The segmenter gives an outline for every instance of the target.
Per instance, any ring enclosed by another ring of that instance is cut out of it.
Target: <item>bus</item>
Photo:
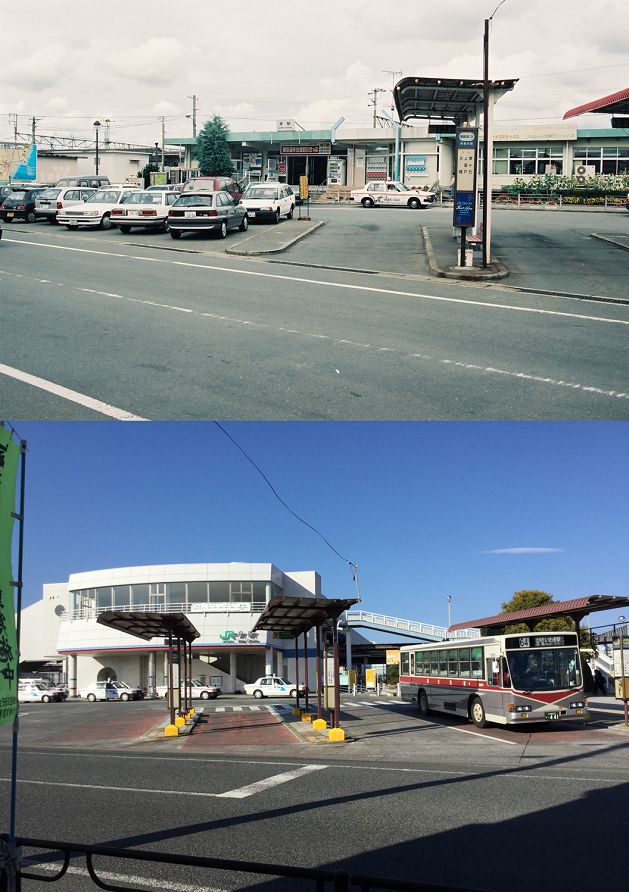
[[[574,719],[584,721],[589,718],[586,699],[583,693],[583,678],[577,632],[539,633],[497,635],[457,640],[432,643],[407,645],[400,649],[400,676],[398,692],[400,700],[416,703],[421,717],[433,711],[466,717],[482,729],[488,722],[510,726],[538,722]]]

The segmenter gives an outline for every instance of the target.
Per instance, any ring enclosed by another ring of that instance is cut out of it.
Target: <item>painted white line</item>
[[[517,746],[522,744],[518,742],[510,741],[495,737],[491,735],[485,734],[462,728],[451,726],[441,726],[453,731],[455,731],[476,736],[482,739],[487,739],[496,741],[508,745],[513,745]]]
[[[42,378],[29,373],[0,363],[0,374],[25,383],[103,415],[122,421],[143,421],[147,419],[135,415],[129,412]]]
[[[96,869],[97,875],[100,879],[117,883],[133,884],[134,887],[143,886],[150,889],[164,890],[164,892],[226,892],[219,888],[170,882],[160,878],[152,879],[145,877],[104,871]],[[22,866],[29,871],[33,868],[43,871],[54,873],[58,871],[61,863],[38,863],[37,857],[25,857],[22,862]],[[89,877],[89,872],[85,869],[73,866],[68,866],[66,873],[70,875]],[[92,882],[89,887],[92,888]]]
[[[231,709],[232,712],[243,712],[243,707],[241,706],[233,706]]]
[[[251,270],[236,269],[214,265],[160,258],[153,258],[81,248],[41,243],[18,239],[4,239],[9,242],[42,248],[123,258],[142,262],[159,263],[197,269],[210,270],[235,275],[256,277],[331,288],[413,298],[422,300],[456,304],[495,310],[505,310],[540,315],[583,320],[611,324],[629,326],[629,320],[623,320],[597,316],[492,302],[424,294],[417,292],[390,289],[313,279],[302,277],[282,275]]]
[[[248,797],[254,794],[284,783],[297,779],[311,772],[326,769],[326,765],[313,764],[304,766],[293,771],[287,772],[272,776],[261,781],[217,795],[217,798],[235,798],[239,799]]]
[[[214,711],[217,712],[224,712],[226,711],[226,707],[215,707]]]

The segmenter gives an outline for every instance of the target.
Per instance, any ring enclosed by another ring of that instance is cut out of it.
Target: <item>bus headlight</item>
[[[509,712],[522,713],[529,713],[533,708],[529,705],[517,705],[509,702],[508,707]]]
[[[581,709],[585,707],[586,705],[587,704],[583,701],[576,701],[570,703],[570,709]]]

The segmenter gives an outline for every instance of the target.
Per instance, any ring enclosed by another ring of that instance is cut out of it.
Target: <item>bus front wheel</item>
[[[481,699],[477,697],[472,701],[470,709],[470,717],[477,728],[484,728],[487,724],[484,707]]]
[[[418,695],[418,710],[420,717],[424,717],[428,715],[429,711],[428,701],[426,692],[423,690],[421,690]]]

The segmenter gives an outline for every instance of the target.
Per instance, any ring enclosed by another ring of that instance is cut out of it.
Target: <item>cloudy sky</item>
[[[342,114],[350,123],[368,125],[372,118],[369,92],[382,87],[389,92],[378,94],[379,107],[391,108],[391,85],[402,75],[482,78],[483,21],[498,8],[492,23],[490,78],[520,78],[515,91],[498,102],[495,120],[511,124],[558,122],[567,109],[626,87],[629,81],[626,29],[627,0],[502,0],[480,0],[472,4],[458,0],[270,0],[244,0],[231,6],[207,0],[189,0],[182,8],[162,0],[110,0],[106,3],[29,0],[29,22],[16,15],[4,17],[0,103],[0,140],[12,137],[16,113],[19,132],[29,134],[33,115],[40,133],[92,137],[92,121],[110,119],[110,139],[151,144],[161,137],[160,116],[165,116],[167,137],[191,136],[192,94],[198,97],[198,124],[219,112],[233,130],[274,129],[277,119],[294,118],[306,129],[329,126]],[[590,126],[605,126],[607,117],[590,115]]]

